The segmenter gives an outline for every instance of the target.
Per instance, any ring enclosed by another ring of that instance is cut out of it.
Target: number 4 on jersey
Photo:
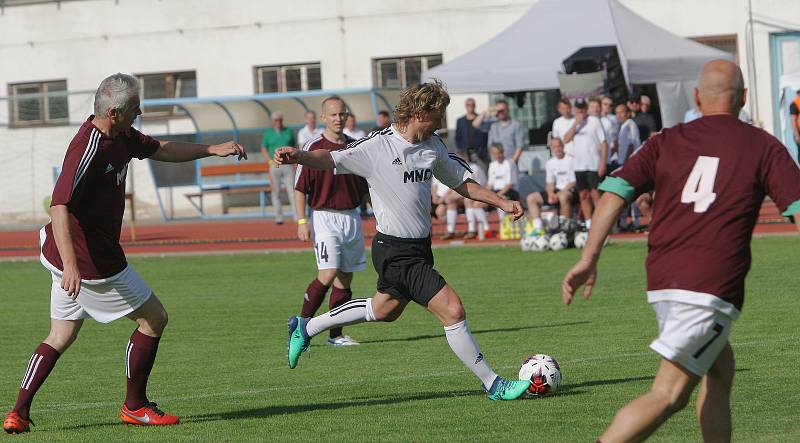
[[[681,203],[694,203],[694,213],[703,213],[707,211],[709,207],[716,199],[716,195],[713,190],[715,180],[719,163],[719,158],[715,157],[699,156],[683,189],[681,199]]]

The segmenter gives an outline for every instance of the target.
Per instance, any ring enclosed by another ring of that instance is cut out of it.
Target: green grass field
[[[261,441],[265,440],[318,441],[504,441],[533,439],[556,442],[594,442],[618,408],[648,388],[659,360],[647,347],[657,332],[654,316],[644,297],[644,243],[631,243],[608,246],[601,262],[600,281],[592,300],[564,307],[560,295],[560,280],[579,252],[523,253],[516,248],[448,248],[435,250],[438,269],[463,297],[471,327],[490,364],[502,375],[514,377],[524,356],[547,352],[560,361],[565,382],[559,396],[510,402],[487,401],[476,378],[450,353],[440,324],[422,308],[412,304],[394,324],[362,324],[346,329],[362,346],[332,349],[324,345],[324,336],[318,337],[295,371],[286,368],[286,317],[299,311],[303,291],[315,271],[311,253],[131,259],[132,264],[152,286],[170,313],[170,323],[162,342],[149,387],[150,398],[182,418],[182,425],[168,428],[132,428],[118,423],[118,409],[124,397],[124,350],[134,323],[124,319],[108,325],[86,322],[78,341],[61,359],[33,403],[32,415],[37,425],[30,434],[12,437],[22,441]],[[800,276],[795,272],[799,237],[777,237],[754,240],[754,265],[748,279],[748,300],[731,338],[738,366],[733,398],[734,441],[800,441],[800,393],[798,332]],[[12,405],[31,350],[46,336],[49,320],[49,275],[37,262],[0,264],[0,292],[4,306],[0,314],[0,398],[4,413]],[[651,441],[701,441],[691,407],[674,416]],[[357,298],[373,294],[376,275],[371,268],[355,277],[354,290]]]

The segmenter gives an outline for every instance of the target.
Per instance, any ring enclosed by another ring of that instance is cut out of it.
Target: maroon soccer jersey
[[[343,210],[349,210],[360,206],[363,196],[369,192],[367,183],[364,178],[351,174],[334,175],[333,170],[318,170],[299,166],[294,189],[307,195],[309,206],[316,210],[324,209]],[[347,144],[353,142],[352,138],[346,137],[346,143],[338,144],[330,141],[322,135],[309,144],[305,149],[312,151],[320,149],[330,150],[340,150],[345,148]]]
[[[111,140],[92,124],[92,115],[81,127],[67,149],[60,175],[53,190],[51,206],[64,205],[68,207],[71,236],[79,270],[83,279],[97,279],[110,277],[122,271],[127,264],[122,248],[119,242],[125,204],[124,196],[128,163],[133,157],[144,159],[156,152],[159,147],[158,141],[132,128]],[[63,265],[53,234],[52,222],[45,226],[46,239],[41,250],[47,261],[62,271]]]
[[[714,295],[742,310],[745,278],[751,263],[750,240],[764,196],[768,194],[782,211],[800,199],[800,171],[784,146],[768,133],[728,115],[713,115],[668,129],[649,139],[643,147],[612,175],[623,179],[635,188],[636,195],[654,190],[653,217],[648,241],[649,251],[646,263],[648,291],[677,289]]]

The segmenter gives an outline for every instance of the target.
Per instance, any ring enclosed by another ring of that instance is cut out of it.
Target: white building
[[[519,0],[383,0],[307,0],[300,2],[241,0],[89,0],[57,1],[6,0],[0,8],[0,88],[8,95],[61,90],[90,92],[70,95],[66,108],[64,98],[54,97],[20,109],[12,99],[0,102],[0,187],[4,190],[0,202],[0,224],[46,220],[41,201],[52,191],[54,167],[60,166],[65,148],[78,126],[91,112],[93,91],[104,77],[115,72],[133,73],[143,79],[145,98],[181,95],[204,97],[239,95],[301,89],[333,89],[406,85],[414,82],[421,70],[463,54],[487,40],[518,18],[535,2]],[[778,75],[800,70],[800,31],[800,6],[797,0],[752,0],[752,11],[748,10],[749,0],[620,0],[623,4],[650,21],[681,36],[695,38],[735,53],[744,71],[753,105],[750,110],[756,122],[772,133],[774,127]],[[139,216],[157,216],[156,193],[147,163],[134,161],[133,174]],[[461,113],[464,96],[454,96],[447,120],[452,125]],[[190,214],[190,205],[176,196],[176,208]],[[488,104],[488,95],[477,96],[479,107]],[[563,32],[579,32],[567,23]],[[170,125],[167,118],[153,128]],[[364,122],[372,116],[360,116]]]

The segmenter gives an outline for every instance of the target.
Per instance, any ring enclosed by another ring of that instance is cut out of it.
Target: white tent
[[[669,126],[682,120],[683,114],[689,108],[692,88],[702,65],[708,61],[717,58],[732,59],[730,54],[677,36],[645,20],[614,0],[540,0],[521,18],[487,42],[462,56],[425,72],[423,78],[439,78],[447,84],[448,90],[454,93],[489,92],[508,92],[559,88],[557,73],[562,70],[562,61],[582,47],[616,45],[628,82],[634,84],[657,84],[664,125]]]

